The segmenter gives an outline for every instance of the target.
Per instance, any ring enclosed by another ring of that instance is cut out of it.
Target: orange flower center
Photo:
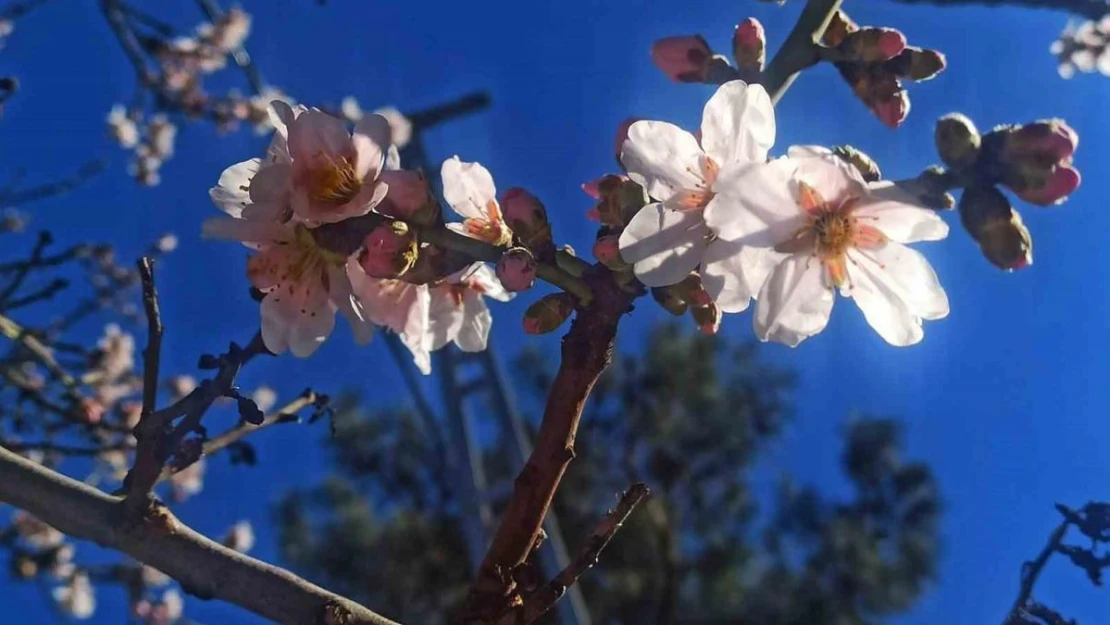
[[[356,172],[354,160],[345,156],[335,159],[321,152],[316,155],[313,166],[308,172],[307,176],[310,196],[318,202],[338,205],[346,203],[355,197],[361,188],[362,182]]]

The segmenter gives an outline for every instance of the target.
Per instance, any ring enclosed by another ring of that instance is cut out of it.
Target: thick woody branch
[[[123,501],[0,448],[0,500],[28,512],[66,534],[79,539],[91,540],[104,547],[120,551],[173,577],[189,592],[200,598],[226,601],[277,623],[292,625],[397,625],[391,621],[356,603],[320,588],[280,568],[254,559],[225,547],[188,528],[164,508],[159,508],[149,522],[141,525],[122,523]]]
[[[770,95],[772,102],[777,103],[801,71],[813,65],[819,60],[818,45],[835,12],[839,9],[843,0],[808,0],[791,33],[764,70],[761,83]]]
[[[995,7],[1005,7],[1040,8],[1068,12],[1083,17],[1094,20],[1098,19],[1110,13],[1110,4],[1105,0],[895,0],[893,1],[908,4],[926,4],[944,7],[976,5]]]
[[[464,622],[491,622],[507,610],[515,594],[509,572],[526,561],[536,542],[545,517],[565,470],[573,458],[576,433],[585,403],[598,379],[611,361],[618,321],[630,308],[632,297],[615,284],[610,273],[603,268],[594,267],[583,276],[593,294],[592,302],[579,310],[562,344],[560,366],[551,388],[533,451],[514,483],[513,493],[472,586],[463,613]]]
[[[521,606],[506,614],[498,621],[498,625],[527,625],[535,621],[548,611],[585,572],[597,563],[600,555],[634,509],[650,492],[647,486],[638,482],[628,489],[621,497],[616,507],[605,516],[596,528],[584,547],[573,560],[547,584],[525,597]]]

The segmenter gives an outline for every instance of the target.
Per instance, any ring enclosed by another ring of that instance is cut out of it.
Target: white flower
[[[181,501],[202,491],[204,484],[204,476],[206,469],[206,462],[204,457],[171,476],[169,480],[176,500]]]
[[[255,541],[255,536],[252,525],[249,521],[243,520],[236,523],[230,528],[223,538],[222,543],[229,548],[242,553],[247,553],[253,548]]]
[[[123,331],[118,324],[110,323],[105,326],[103,335],[99,340],[97,345],[100,351],[100,356],[97,362],[97,369],[102,375],[103,382],[112,382],[132,372],[135,366],[135,344],[133,336]]]
[[[107,119],[107,123],[112,136],[120,146],[126,149],[132,149],[138,145],[140,138],[140,133],[137,124],[130,118],[125,107],[120,104],[116,104],[111,109]]]
[[[430,352],[426,337],[430,322],[429,313],[430,297],[428,285],[416,285],[393,279],[378,279],[369,277],[356,262],[351,262],[348,270],[353,292],[361,303],[368,321],[397,333],[403,343],[412,353],[415,365],[424,375],[431,372]]]
[[[718,191],[747,209],[724,216],[707,213],[707,219],[724,238],[748,245],[775,249],[777,263],[759,292],[754,322],[757,337],[794,346],[825,328],[833,305],[835,288],[857,303],[870,325],[889,343],[900,347],[917,343],[923,338],[922,321],[943,318],[949,313],[949,302],[931,266],[921,254],[902,244],[943,239],[949,231],[944,221],[889,181],[867,185],[856,169],[822,147],[791,148],[789,156],[747,170]]]
[[[506,290],[497,278],[493,269],[483,263],[477,263],[450,277],[444,282],[430,289],[429,320],[426,339],[427,348],[433,352],[453,341],[462,351],[469,352],[483,351],[486,347],[493,318],[483,298],[490,297],[499,301],[509,301],[514,295]]]
[[[706,287],[725,312],[737,312],[747,307],[752,294],[758,287],[742,268],[754,264],[760,253],[752,249],[742,253],[753,258],[751,263],[736,264],[740,249],[707,224],[710,211],[725,215],[738,211],[736,202],[719,194],[750,166],[764,162],[777,132],[771,100],[763,87],[734,80],[721,86],[704,107],[700,139],[671,123],[642,120],[631,125],[620,158],[630,178],[640,184],[655,201],[641,209],[622,232],[619,242],[622,258],[633,264],[635,274],[646,286],[657,287],[678,283],[700,265]]]
[[[273,408],[277,400],[277,394],[270,386],[260,386],[252,393],[251,398],[261,411],[266,412]]]
[[[170,253],[177,249],[179,242],[178,238],[173,233],[168,233],[158,238],[155,244],[155,248],[161,253]]]
[[[36,517],[24,511],[16,511],[12,518],[12,524],[17,534],[32,547],[39,549],[51,549],[61,546],[65,538],[64,534]]]
[[[54,589],[52,593],[54,599],[60,609],[73,618],[82,620],[90,618],[95,611],[96,603],[92,585],[87,575],[81,571],[73,575],[68,584]]]
[[[147,132],[152,154],[164,160],[173,155],[177,131],[176,125],[169,121],[168,117],[163,114],[159,114],[152,117],[147,126]]]
[[[403,148],[411,141],[413,128],[413,123],[397,109],[393,107],[382,107],[373,112],[385,118],[388,122],[392,132],[392,142],[398,149]]]
[[[340,110],[346,120],[356,124],[364,115],[363,110],[357,100],[354,96],[345,96],[341,102]]]
[[[491,175],[487,169],[477,162],[462,162],[457,155],[443,162],[441,169],[444,197],[453,210],[465,219],[462,224],[452,223],[447,226],[471,237],[497,245],[506,245],[511,241],[512,233],[505,221],[496,198],[496,189]]]

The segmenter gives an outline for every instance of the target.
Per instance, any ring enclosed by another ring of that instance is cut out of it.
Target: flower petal
[[[293,231],[288,227],[271,221],[222,218],[211,218],[204,221],[202,225],[202,237],[238,241],[246,243],[266,244],[291,240]]]
[[[868,187],[856,168],[831,152],[817,146],[795,146],[790,148],[788,158],[797,165],[794,172],[795,188],[799,182],[804,182],[818,192],[826,202],[836,203],[850,197],[865,198]]]
[[[308,110],[298,116],[289,127],[288,147],[294,162],[302,161],[308,163],[323,156],[333,158],[352,156],[351,137],[342,121],[318,110]]]
[[[637,121],[628,129],[628,137],[622,146],[620,160],[631,179],[643,186],[650,197],[660,201],[666,201],[681,190],[694,189],[703,182],[701,174],[703,151],[692,134],[672,124],[658,121]]]
[[[714,301],[724,313],[734,313],[744,311],[749,305],[751,300],[759,291],[769,274],[784,257],[770,249],[739,245],[735,243],[718,239],[709,244],[703,259],[700,271],[704,287]]]
[[[373,337],[374,326],[369,319],[360,300],[354,295],[351,281],[349,276],[353,265],[358,263],[353,256],[343,267],[329,267],[329,284],[330,296],[339,313],[346,318],[352,329],[356,344],[361,345],[367,344]]]
[[[920,252],[895,242],[889,242],[884,246],[874,249],[856,249],[848,251],[853,262],[850,271],[853,277],[860,272],[866,274],[871,280],[883,284],[885,292],[891,293],[904,303],[907,310],[917,317],[932,320],[946,317],[950,310],[948,298],[929,262]]]
[[[487,205],[496,199],[496,189],[490,172],[478,162],[464,162],[455,156],[444,161],[441,169],[444,197],[450,206],[461,216],[469,218],[488,219]]]
[[[645,206],[632,219],[622,233],[619,240],[620,253],[624,261],[634,265],[634,274],[648,287],[659,287],[674,284],[686,277],[701,261],[705,248],[705,241],[708,231],[699,213],[675,211],[664,208],[662,204],[656,203]]]
[[[456,339],[465,321],[465,311],[461,301],[456,300],[453,290],[458,287],[450,284],[444,284],[429,290],[429,317],[427,331],[429,336],[428,349],[435,352]]]
[[[488,338],[492,323],[492,316],[482,296],[476,292],[472,292],[464,296],[463,305],[465,311],[463,324],[454,341],[463,352],[478,352],[486,349]]]
[[[865,199],[858,205],[854,212],[857,217],[875,219],[869,224],[877,228],[889,238],[900,243],[911,243],[921,241],[932,241],[944,239],[950,231],[947,223],[934,211],[924,207],[910,194],[891,182],[883,181],[869,185],[869,192]]]
[[[707,154],[722,166],[732,163],[764,162],[775,140],[776,126],[773,106],[769,96],[761,85],[749,85],[739,79],[722,84],[704,107],[701,129],[701,144]]]
[[[391,130],[388,122],[382,115],[372,114],[363,116],[355,127],[351,140],[356,150],[356,174],[361,179],[368,178],[372,179],[377,177],[383,166],[383,161],[386,152],[391,144]]]
[[[797,166],[790,159],[777,159],[767,163],[731,166],[722,170],[714,186],[717,194],[704,210],[705,221],[711,231],[723,239],[761,247],[770,247],[790,239],[806,222],[805,215],[793,194],[793,174]]]
[[[502,302],[506,302],[511,300],[515,297],[516,293],[507,291],[498,278],[494,269],[485,263],[480,263],[478,267],[469,275],[470,280],[477,286],[479,291],[482,295]]]
[[[820,263],[803,255],[792,255],[778,264],[766,281],[760,291],[753,321],[755,332],[759,340],[780,342],[793,347],[809,337],[818,333],[826,327],[834,301],[834,293],[824,285],[823,274]]]
[[[261,159],[255,158],[230,166],[222,172],[216,186],[210,189],[209,194],[211,199],[219,208],[230,216],[238,218],[241,214],[242,208],[250,202],[249,190],[252,184],[252,180],[258,172],[261,164]]]

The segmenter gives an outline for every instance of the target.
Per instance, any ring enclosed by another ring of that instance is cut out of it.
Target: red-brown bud
[[[765,62],[766,50],[766,43],[764,27],[756,18],[747,18],[736,26],[733,38],[733,54],[739,68],[754,72],[762,71]]]
[[[658,40],[653,44],[651,53],[653,61],[665,74],[673,80],[683,82],[704,82],[708,75],[713,53],[705,39],[698,35],[668,37]]]
[[[384,279],[398,278],[412,267],[417,257],[417,234],[401,221],[389,221],[377,226],[366,238],[363,251],[359,259],[360,264],[369,277]]]
[[[508,225],[521,244],[539,254],[543,254],[546,247],[553,251],[552,236],[544,205],[534,196],[525,189],[513,187],[507,190],[503,196],[501,203],[501,209]]]
[[[575,300],[572,295],[561,292],[546,295],[532,304],[525,312],[523,322],[523,328],[526,333],[535,335],[548,333],[556,329],[566,321],[574,311]]]
[[[1032,240],[1017,211],[1013,209],[1008,199],[993,186],[974,186],[965,189],[959,203],[961,221],[968,232],[979,244],[984,256],[994,265],[1009,272],[1032,264]]]
[[[503,253],[496,266],[496,274],[501,283],[508,291],[517,292],[531,288],[535,282],[537,267],[535,259],[528,249],[518,247],[510,249]]]

